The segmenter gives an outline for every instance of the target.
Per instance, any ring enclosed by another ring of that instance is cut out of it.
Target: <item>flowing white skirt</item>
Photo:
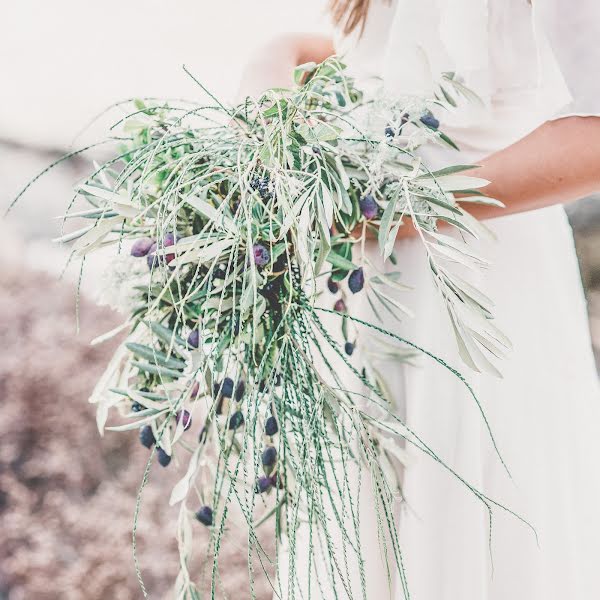
[[[489,496],[523,516],[534,526],[537,534],[512,516],[495,509],[491,537],[487,511],[459,482],[427,456],[408,448],[412,458],[402,477],[405,502],[398,506],[397,523],[412,600],[592,600],[600,597],[600,395],[591,346],[583,291],[570,227],[562,206],[501,218],[488,222],[499,241],[481,243],[481,252],[493,265],[476,283],[496,302],[497,323],[515,345],[510,358],[499,365],[504,379],[474,374],[461,364],[445,311],[436,293],[418,240],[399,241],[396,248],[403,281],[416,287],[401,299],[416,312],[416,318],[401,324],[390,322],[386,327],[409,338],[456,366],[468,377],[483,405],[512,478],[506,473],[494,451],[477,407],[454,376],[424,357],[416,367],[387,363],[385,371],[400,411],[410,425],[451,467]],[[367,599],[404,599],[398,580],[389,585],[380,554],[374,511],[369,509],[368,485],[362,485],[362,544],[367,561]],[[350,310],[352,315],[373,319],[365,301],[357,295]],[[326,595],[313,589],[312,598],[348,598],[343,588]],[[357,576],[351,598],[362,598]],[[288,596],[282,572],[283,598]],[[299,574],[307,566],[297,564]]]

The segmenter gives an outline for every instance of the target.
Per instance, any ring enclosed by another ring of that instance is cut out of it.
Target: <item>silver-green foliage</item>
[[[462,374],[414,343],[391,334],[379,323],[368,323],[346,313],[342,302],[335,311],[324,310],[320,301],[326,277],[334,286],[361,268],[365,278],[364,291],[377,319],[405,318],[409,312],[395,297],[406,289],[393,266],[395,241],[410,220],[426,251],[433,279],[447,308],[465,364],[498,374],[489,357],[501,357],[510,344],[492,323],[492,301],[457,274],[460,268],[477,269],[487,265],[466,243],[483,229],[456,201],[452,192],[462,191],[467,201],[496,203],[475,191],[487,182],[464,174],[467,165],[431,172],[415,152],[421,142],[454,145],[443,133],[421,121],[423,111],[455,104],[449,89],[466,94],[449,74],[441,98],[419,99],[420,113],[398,104],[387,108],[393,135],[363,130],[359,114],[380,109],[373,101],[366,102],[335,57],[320,65],[308,64],[297,69],[295,89],[273,89],[231,110],[217,102],[208,106],[136,102],[134,111],[120,123],[124,133],[119,154],[101,166],[76,190],[90,207],[64,216],[88,219],[90,224],[59,239],[72,244],[76,258],[112,244],[121,254],[133,240],[148,238],[157,244],[146,257],[150,266],[145,284],[134,287],[135,306],[126,317],[130,333],[96,387],[91,400],[98,405],[98,428],[124,432],[150,426],[157,446],[186,472],[171,493],[170,503],[181,505],[177,536],[181,552],[181,570],[176,583],[176,598],[200,598],[200,592],[189,566],[193,550],[194,511],[203,506],[212,511],[207,575],[214,598],[220,589],[219,553],[227,527],[246,527],[251,581],[255,570],[277,564],[276,591],[290,587],[290,598],[301,597],[295,588],[335,589],[339,597],[365,597],[360,521],[364,511],[376,511],[379,537],[390,579],[396,570],[406,597],[410,596],[393,515],[400,485],[395,466],[402,459],[401,440],[421,450],[460,480],[490,511],[497,505],[457,474],[393,412],[384,377],[373,365],[347,356],[329,323],[338,320],[345,341],[377,332],[383,339],[378,352],[407,362],[422,353],[458,377],[481,408]],[[261,547],[256,529],[271,522],[276,540],[276,557]],[[378,267],[365,251],[368,235],[376,236],[384,268]],[[360,505],[358,487],[371,486],[376,506]],[[359,202],[368,195],[378,204],[376,214],[364,215]],[[266,446],[276,447],[276,464],[264,466],[260,458]],[[350,569],[358,569],[363,591],[350,589]],[[278,423],[278,433],[267,436],[264,423],[270,416]],[[295,568],[301,552],[312,567],[302,573]],[[187,430],[180,411],[188,410],[195,426]],[[282,560],[286,560],[288,577],[282,582]],[[307,545],[297,543],[302,530]],[[198,344],[188,341],[195,330]],[[284,537],[289,549],[280,551]]]

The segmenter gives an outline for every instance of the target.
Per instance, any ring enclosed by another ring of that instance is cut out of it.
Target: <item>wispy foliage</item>
[[[247,528],[250,574],[276,563],[275,591],[290,598],[301,597],[297,589],[340,589],[350,597],[364,597],[364,561],[359,522],[365,510],[376,511],[380,539],[390,579],[396,570],[406,597],[410,597],[392,507],[402,488],[395,466],[403,456],[399,441],[415,446],[460,480],[491,512],[496,504],[464,480],[392,411],[384,377],[363,357],[351,357],[358,339],[373,332],[389,338],[379,346],[379,354],[408,362],[421,353],[458,377],[480,408],[479,402],[460,373],[413,342],[395,336],[379,323],[368,323],[346,312],[347,293],[366,294],[377,319],[410,318],[410,313],[397,299],[397,292],[406,290],[399,273],[389,269],[400,228],[411,222],[426,251],[433,279],[447,308],[464,361],[469,367],[498,373],[490,358],[501,357],[510,344],[492,323],[492,302],[458,274],[458,268],[479,269],[488,264],[466,244],[482,230],[455,200],[453,192],[461,191],[471,201],[496,203],[475,191],[487,182],[464,174],[468,165],[431,172],[415,152],[422,143],[454,144],[440,130],[433,112],[454,103],[452,91],[467,94],[449,73],[439,98],[366,104],[336,57],[320,64],[298,67],[295,89],[273,89],[236,107],[183,105],[136,101],[135,110],[118,124],[122,131],[120,153],[97,169],[76,191],[90,207],[64,216],[88,219],[89,225],[61,236],[78,258],[111,244],[123,257],[112,266],[104,301],[113,299],[126,310],[129,334],[94,391],[99,431],[140,431],[140,439],[164,467],[173,461],[182,469],[182,478],[172,491],[169,503],[181,505],[177,536],[181,552],[181,571],[176,583],[176,598],[198,598],[197,575],[188,571],[195,527],[208,526],[212,532],[207,573],[215,598],[222,578],[218,557],[227,527]],[[271,522],[278,542],[276,556],[269,556],[259,543],[256,527]],[[367,234],[376,235],[386,269],[376,266],[365,251]],[[372,486],[376,506],[360,506],[357,493],[359,486]],[[376,134],[362,126],[364,113],[384,118],[384,124]],[[326,281],[336,298],[334,311],[324,310],[320,301]],[[350,589],[350,569],[358,569],[363,591]],[[302,552],[310,568],[304,573],[295,569]],[[300,529],[307,531],[308,546],[297,544]],[[331,332],[330,320],[338,319],[341,335]],[[461,236],[438,229],[442,222]],[[140,489],[136,517],[143,503]]]

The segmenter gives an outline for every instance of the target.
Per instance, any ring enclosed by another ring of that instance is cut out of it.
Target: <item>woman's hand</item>
[[[241,81],[237,100],[241,101],[247,96],[258,96],[268,89],[275,87],[291,87],[293,83],[293,71],[298,65],[308,62],[321,62],[334,53],[333,41],[328,36],[316,34],[303,34],[299,33],[285,35],[274,39],[262,47],[250,60],[244,70]]]

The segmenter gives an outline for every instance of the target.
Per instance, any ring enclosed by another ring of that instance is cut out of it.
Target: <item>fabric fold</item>
[[[600,79],[597,75],[600,58],[600,3],[596,0],[579,0],[575,3],[570,3],[565,0],[535,0],[533,4],[532,14],[534,31],[538,50],[539,69],[538,90],[539,103],[552,105],[558,118],[570,115],[600,116]]]

